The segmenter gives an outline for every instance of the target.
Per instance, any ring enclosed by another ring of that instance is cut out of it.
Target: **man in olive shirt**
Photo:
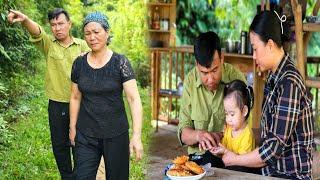
[[[45,79],[46,87],[46,93],[49,99],[48,111],[52,145],[53,151],[60,174],[62,179],[74,179],[73,174],[71,156],[71,151],[69,137],[69,104],[71,89],[71,82],[70,78],[73,61],[83,52],[90,51],[85,41],[80,39],[75,38],[70,35],[71,23],[68,13],[64,10],[59,8],[48,13],[48,17],[53,35],[54,37],[50,36],[35,22],[19,11],[10,10],[8,17],[8,21],[11,23],[20,22],[25,29],[31,34],[30,41],[34,43],[44,54],[46,59],[46,75]]]
[[[236,79],[239,79],[245,81],[244,75],[230,64],[224,63],[224,56],[221,52],[220,40],[217,34],[213,32],[207,32],[199,35],[195,41],[194,46],[194,53],[196,61],[196,67],[192,69],[186,77],[184,83],[184,89],[182,97],[178,130],[178,137],[181,143],[188,145],[188,154],[190,155],[191,159],[203,165],[216,159],[208,150],[217,145],[222,137],[223,126],[225,122],[225,117],[223,103],[223,96],[224,84]],[[219,165],[215,164],[216,167],[221,167],[224,165]]]

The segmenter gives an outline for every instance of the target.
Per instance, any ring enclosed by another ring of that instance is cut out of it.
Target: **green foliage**
[[[11,125],[12,129],[10,131],[12,136],[8,138],[9,142],[5,144],[4,149],[0,150],[0,169],[1,179],[59,179],[59,175],[52,152],[51,147],[50,134],[48,125],[47,110],[47,101],[44,94],[42,77],[44,71],[40,71],[38,75],[30,78],[33,79],[32,84],[35,88],[34,94],[33,98],[27,99],[23,99],[20,103],[30,110],[28,110],[30,114],[28,117],[23,117],[16,123]]]
[[[249,24],[250,24],[256,12],[256,7],[257,3],[255,0],[243,1],[234,0],[228,1],[215,1],[201,0],[197,1],[187,0],[179,0],[177,8],[177,34],[181,44],[193,44],[193,39],[197,36],[202,32],[213,31],[217,32],[222,39],[230,39],[239,40],[241,31],[248,31]]]
[[[1,43],[0,44],[0,53],[7,59],[11,61],[11,58],[10,57],[5,50]]]
[[[230,1],[217,1],[217,5],[215,11],[216,16],[218,20],[217,21],[217,31],[222,38],[224,39],[228,39],[239,40],[241,31],[248,31],[251,22],[256,13],[256,9],[257,1],[255,0],[241,1],[234,0]]]
[[[181,0],[177,2],[177,28],[178,44],[193,44],[193,40],[199,33],[204,32],[215,29],[216,25],[216,18],[214,12],[215,5],[216,1],[211,4],[206,0],[192,1],[194,0]]]
[[[7,121],[5,121],[3,117],[0,116],[0,150],[4,148],[6,144],[8,144],[10,141],[11,136],[12,138],[12,132],[9,131],[9,129]]]
[[[145,16],[146,9],[144,1],[108,0],[100,1],[96,0],[85,1],[75,0],[39,1],[33,0],[0,0],[0,18],[0,133],[0,179],[59,179],[58,171],[52,154],[49,129],[47,119],[47,100],[44,94],[43,82],[44,72],[44,59],[31,43],[28,40],[29,35],[20,24],[9,25],[6,19],[9,9],[14,9],[19,10],[48,30],[47,12],[55,7],[64,7],[69,13],[73,23],[72,34],[77,37],[82,37],[82,21],[87,12],[99,10],[109,16],[109,20],[112,27],[111,32],[113,39],[111,46],[112,49],[127,56],[131,61],[136,73],[140,85],[146,88],[149,84],[149,65],[147,55],[147,44],[145,38],[146,31]],[[139,87],[141,97],[143,105],[145,122],[144,120],[142,139],[146,153],[148,149],[149,139],[152,130],[150,122],[151,116],[151,110],[149,89]],[[143,179],[146,172],[147,156],[142,161],[136,162],[132,158],[130,164],[130,179]]]
[[[7,98],[8,96],[7,89],[4,84],[0,82],[0,102]],[[0,109],[4,108],[2,107],[0,103]]]
[[[63,7],[64,7],[66,11],[70,14],[70,16],[72,23],[72,35],[79,38],[83,37],[82,28],[82,24],[84,17],[84,10],[83,3],[79,0],[72,0],[66,2]]]

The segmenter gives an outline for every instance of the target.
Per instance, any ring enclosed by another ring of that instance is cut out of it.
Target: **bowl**
[[[202,174],[190,176],[172,176],[168,174],[165,174],[172,180],[198,180],[205,176],[206,172],[205,170]]]

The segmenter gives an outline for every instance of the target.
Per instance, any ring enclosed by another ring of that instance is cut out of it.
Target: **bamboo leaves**
[[[2,44],[0,42],[0,54],[1,54],[6,58],[9,60],[11,60],[10,56],[8,55],[4,48]],[[0,60],[1,60],[1,59],[0,58]]]

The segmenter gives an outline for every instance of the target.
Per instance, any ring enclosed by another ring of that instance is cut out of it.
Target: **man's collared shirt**
[[[45,79],[46,89],[46,93],[49,99],[59,102],[69,102],[71,93],[71,80],[70,78],[71,74],[71,70],[73,62],[81,53],[81,52],[85,52],[90,50],[87,45],[85,41],[77,38],[72,37],[73,41],[69,46],[65,47],[60,44],[54,37],[50,36],[44,31],[42,27],[39,27],[41,32],[40,35],[30,37],[30,41],[34,43],[44,54],[46,59],[46,75]]]
[[[189,127],[196,130],[205,130],[210,132],[219,131],[223,131],[223,126],[225,122],[225,116],[223,102],[223,96],[224,84],[232,81],[238,79],[246,82],[245,78],[242,72],[231,65],[226,63],[224,63],[222,67],[222,83],[219,84],[217,90],[214,92],[207,90],[205,86],[202,84],[199,73],[195,66],[187,76],[184,82],[184,88],[182,97],[181,102],[181,106],[179,119],[178,132],[178,137],[181,144],[183,144],[181,140],[181,132],[183,128]],[[198,153],[203,154],[199,150],[198,145],[188,146],[188,154]]]
[[[264,91],[264,103],[262,112],[261,127],[262,131],[261,136],[262,144],[259,148],[260,158],[268,165],[262,168],[263,175],[288,175],[292,178],[296,178],[311,179],[311,168],[313,141],[313,133],[314,125],[312,113],[311,101],[307,95],[307,91],[301,76],[294,65],[287,54],[281,61],[275,73],[270,72]]]

